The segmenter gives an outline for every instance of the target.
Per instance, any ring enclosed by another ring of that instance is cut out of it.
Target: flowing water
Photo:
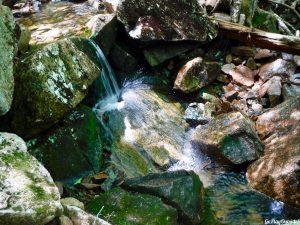
[[[235,225],[258,225],[265,224],[265,219],[293,219],[300,218],[300,211],[257,192],[248,185],[244,172],[234,172],[210,166],[215,164],[213,160],[202,154],[191,145],[189,138],[194,130],[189,128],[183,119],[183,110],[180,103],[168,95],[157,90],[155,86],[145,84],[142,79],[126,82],[120,90],[117,85],[115,76],[100,48],[93,42],[103,69],[101,78],[106,91],[106,97],[95,105],[94,110],[102,124],[110,132],[112,139],[112,163],[129,177],[141,176],[151,172],[158,172],[164,170],[174,171],[182,169],[195,171],[206,186],[204,214],[204,225],[226,224]]]

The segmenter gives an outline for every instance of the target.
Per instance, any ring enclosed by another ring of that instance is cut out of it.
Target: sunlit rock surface
[[[300,161],[300,96],[298,96],[286,101],[258,117],[256,125],[257,130],[265,145],[265,155],[260,159],[256,161],[248,167],[247,177],[252,187],[274,198],[296,206],[300,208],[300,183],[299,179],[300,169],[299,165]]]
[[[0,225],[20,225],[45,224],[49,222],[57,216],[61,215],[62,211],[62,207],[60,203],[60,197],[59,192],[48,172],[35,158],[28,154],[25,142],[21,138],[16,135],[7,133],[0,133],[0,207]]]
[[[41,11],[30,15],[30,16],[18,19],[18,22],[28,27],[32,34],[31,37],[30,44],[33,45],[45,44],[53,42],[66,37],[77,36],[85,37],[89,37],[93,33],[86,24],[91,18],[97,14],[97,10],[94,9],[86,3],[76,4],[69,2],[62,1],[60,2],[51,2],[47,4],[43,4]]]
[[[102,194],[94,199],[85,209],[96,216],[101,209],[101,215],[108,221],[114,224],[123,224],[138,225],[142,224],[161,225],[177,225],[177,213],[176,209],[163,203],[163,202],[160,198],[146,194],[143,194],[127,192],[119,188],[115,188],[111,190]]]
[[[121,96],[122,101],[116,104],[107,104],[106,108],[101,108],[101,102],[95,108],[98,115],[106,111],[103,117],[105,125],[111,132],[112,136],[112,162],[129,177],[133,177],[147,174],[151,172],[155,172],[159,168],[166,168],[178,161],[183,157],[183,147],[185,139],[185,129],[187,125],[183,119],[183,111],[180,104],[175,102],[165,95],[156,91],[152,90],[147,85],[132,82],[123,92]]]
[[[34,136],[53,125],[73,109],[86,96],[88,88],[99,75],[100,70],[90,58],[73,43],[75,43],[86,49],[90,48],[85,40],[76,38],[78,39],[66,39],[47,45],[40,49],[34,52],[29,56],[23,59],[19,65],[15,73],[16,82],[15,97],[11,111],[12,125],[12,129],[23,137],[29,138]]]
[[[197,0],[185,1],[175,0],[167,0],[163,1],[157,0],[121,0],[118,6],[117,12],[118,20],[122,22],[130,36],[134,38],[146,41],[153,40],[165,40],[169,41],[182,40],[191,40],[203,42],[209,41],[215,38],[217,34],[217,30],[213,23],[203,14],[203,11]]]
[[[15,32],[14,34],[15,24],[14,19],[12,13],[8,7],[2,6],[0,3],[0,116],[6,114],[9,110],[11,106],[13,95],[14,88],[13,65],[13,60],[15,48]]]
[[[31,140],[27,143],[29,149],[28,151],[33,155],[47,168],[54,180],[66,181],[74,182],[74,179],[78,179],[78,177],[99,171],[101,165],[102,151],[102,147],[101,134],[97,119],[93,111],[88,106],[80,105],[55,126],[35,139]]]
[[[248,118],[239,112],[234,112],[226,114],[221,114],[211,121],[208,125],[198,126],[195,132],[192,137],[192,141],[193,145],[203,152],[214,157],[215,160],[219,160],[231,164],[241,164],[247,162],[252,161],[258,158],[262,155],[263,151],[263,146],[254,130],[254,125],[252,121]]]

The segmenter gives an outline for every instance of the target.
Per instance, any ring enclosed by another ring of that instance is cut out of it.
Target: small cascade
[[[115,74],[114,73],[102,50],[101,49],[91,38],[90,41],[90,42],[95,49],[98,58],[102,68],[102,72],[101,73],[100,78],[105,89],[106,98],[107,97],[115,97],[117,98],[120,92],[120,90],[117,83]]]

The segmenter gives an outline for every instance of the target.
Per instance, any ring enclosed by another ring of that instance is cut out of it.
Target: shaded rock
[[[178,210],[181,220],[185,222],[185,224],[199,224],[203,218],[201,217],[202,211],[203,197],[204,191],[203,186],[197,175],[193,172],[189,172],[181,170],[183,171],[168,172],[156,174],[151,174],[144,177],[127,180],[123,184],[125,188],[131,191],[136,191],[142,193],[153,195],[159,197],[166,203],[172,206]]]
[[[250,165],[247,171],[247,177],[252,187],[274,198],[295,206],[300,207],[300,198],[299,167],[300,159],[299,155],[300,151],[300,96],[298,96],[286,101],[258,117],[256,124],[256,126],[258,133],[262,139],[265,146],[265,155],[261,158]]]
[[[299,68],[300,66],[300,56],[299,55],[295,55],[294,57],[294,61]]]
[[[62,215],[63,216],[59,217],[59,225],[73,225],[72,221],[66,216]]]
[[[29,146],[29,152],[35,156],[49,171],[53,178],[56,180],[64,181],[70,179],[74,179],[87,174],[99,171],[102,155],[102,147],[101,134],[97,119],[92,109],[81,104],[77,109],[72,112],[55,126],[35,139],[31,140],[26,144]]]
[[[200,124],[208,124],[212,116],[212,110],[204,106],[208,106],[208,105],[201,103],[190,103],[188,107],[185,112],[184,118],[188,124],[189,123],[192,126],[196,126]]]
[[[148,62],[151,66],[156,66],[160,64],[169,59],[195,48],[195,44],[183,43],[164,43],[163,45],[159,46],[150,47],[143,51],[145,57]]]
[[[2,3],[4,6],[7,6],[11,8],[15,5],[13,4],[16,4],[17,0],[3,0]],[[1,0],[0,2],[1,4]]]
[[[281,82],[282,78],[278,76],[274,76],[269,80],[263,85],[262,86],[259,92],[260,96],[263,97],[266,95],[264,94],[268,94],[271,105],[272,108],[280,103],[281,91],[282,86]]]
[[[111,225],[111,224],[100,218],[87,213],[81,209],[75,206],[67,205],[65,206],[64,207],[64,214],[71,220],[73,225]]]
[[[105,55],[108,55],[111,48],[116,38],[117,32],[117,20],[115,15],[113,14],[100,14],[93,16],[89,22],[87,23],[87,27],[91,30],[93,39],[94,39],[97,44],[98,44]]]
[[[149,1],[143,0],[121,0],[117,10],[118,19],[122,22],[130,36],[134,38],[146,41],[153,40],[178,41],[179,40],[191,40],[203,42],[209,41],[215,38],[217,34],[216,26],[203,14],[202,9],[197,0],[188,1],[168,0],[164,1],[154,0]]]
[[[138,225],[142,224],[157,225],[165,224],[166,225],[173,225],[177,224],[177,214],[176,209],[164,204],[160,198],[146,194],[132,193],[124,191],[120,188],[116,188],[104,193],[97,197],[93,200],[86,206],[86,210],[96,216],[101,209],[102,209],[101,213],[105,219],[114,224],[125,224]]]
[[[254,55],[254,49],[250,47],[246,46],[235,46],[237,47],[232,47],[231,49],[231,53],[234,55],[238,56],[253,57]]]
[[[0,133],[0,188],[1,192],[0,203],[0,225],[20,225],[45,224],[62,214],[62,207],[60,203],[60,196],[58,190],[48,172],[37,160],[27,153],[26,143],[16,135],[7,133]]]
[[[0,116],[6,114],[10,109],[13,97],[14,87],[13,64],[13,60],[15,49],[15,32],[14,34],[15,24],[13,15],[9,8],[4,6],[0,5],[0,31],[1,29],[0,36]]]
[[[73,109],[85,97],[88,88],[97,77],[100,72],[99,68],[94,64],[86,54],[77,48],[74,42],[89,49],[88,43],[81,39],[65,39],[46,46],[36,51],[26,58],[19,64],[15,74],[16,81],[15,96],[11,112],[12,122],[12,129],[17,133],[26,138],[32,137],[52,126]]]
[[[204,61],[201,57],[198,57],[186,63],[180,70],[177,75],[176,79],[174,83],[174,89],[180,90],[185,93],[190,93],[196,91],[214,81],[219,74],[221,69],[219,64],[215,62],[208,62]]]
[[[29,44],[31,37],[31,33],[27,26],[22,25],[18,25],[17,28],[17,32],[18,48],[18,52],[20,53],[24,53],[29,50]]]
[[[252,70],[258,69],[257,68],[257,67],[256,63],[253,58],[254,57],[249,57],[251,58],[248,58],[246,65],[246,66]]]
[[[114,66],[116,68],[121,71],[126,73],[130,73],[134,72],[137,68],[137,66],[138,62],[136,58],[123,48],[120,46],[114,43],[111,49],[110,56],[112,63]]]
[[[268,49],[259,49],[256,53],[254,57],[255,60],[258,60],[271,58],[276,56],[276,53],[275,53]]]
[[[254,125],[252,121],[239,112],[231,112],[233,113],[223,114],[218,116],[207,125],[203,126],[198,126],[195,132],[192,136],[192,143],[196,146],[202,151],[209,155],[215,156],[216,158],[228,163],[233,164],[241,164],[245,162],[253,161],[261,156],[263,151],[263,146],[255,132]]]
[[[262,80],[265,81],[269,80],[272,76],[277,75],[286,75],[290,76],[294,74],[296,69],[296,67],[294,63],[292,62],[286,61],[282,59],[278,59],[270,63],[263,65],[259,70],[259,75]]]
[[[239,65],[234,69],[230,71],[229,72],[229,73],[232,77],[235,82],[239,84],[244,85],[248,87],[251,87],[254,83],[254,78],[256,74],[256,73],[247,67],[242,65]]]
[[[46,4],[42,4],[41,10],[37,13],[30,14],[30,16],[25,16],[19,19],[18,18],[18,23],[29,28],[31,35],[30,45],[36,46],[37,45],[43,45],[51,43],[65,38],[74,36],[88,38],[94,33],[88,28],[87,23],[94,16],[98,14],[98,11],[94,9],[86,3],[75,4],[75,3],[63,1],[59,2],[55,2],[50,2]]]

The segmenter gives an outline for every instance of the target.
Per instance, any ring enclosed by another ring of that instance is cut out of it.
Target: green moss
[[[47,195],[43,188],[39,187],[40,186],[36,186],[33,184],[29,185],[28,184],[28,188],[34,193],[35,197],[36,200],[39,201],[45,200],[47,199]]]
[[[33,158],[28,154],[23,152],[14,152],[11,154],[6,154],[1,156],[0,159],[1,160],[5,163],[11,166],[15,167],[19,169],[24,169],[28,168],[29,165],[30,167],[30,162]]]

